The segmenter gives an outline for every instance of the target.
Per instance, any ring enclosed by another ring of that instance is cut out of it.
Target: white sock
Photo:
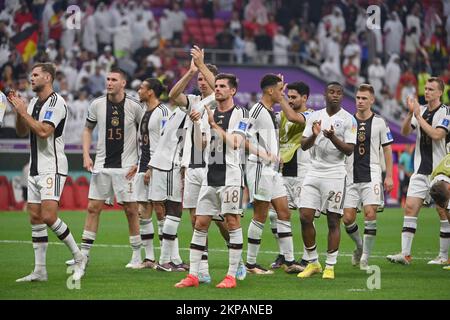
[[[337,250],[330,252],[327,251],[326,260],[325,262],[327,266],[333,266],[337,263],[338,249]]]
[[[170,262],[176,238],[177,230],[181,219],[177,217],[171,216],[167,216],[164,223],[162,235],[163,235],[163,239],[161,247],[161,251],[159,263],[162,264]]]
[[[409,256],[411,253],[412,242],[417,228],[417,217],[413,217],[405,216],[404,221],[402,233],[402,239],[401,243],[402,249],[402,254],[405,256]]]
[[[366,221],[364,222],[365,226],[364,233],[363,248],[363,252],[361,258],[361,260],[368,260],[369,257],[373,247],[376,237],[377,228],[376,224],[376,220],[372,220],[374,221]]]
[[[70,250],[73,255],[75,259],[79,259],[81,253],[70,231],[70,230],[64,222],[59,218],[58,218],[54,224],[50,227],[60,240],[63,241]]]
[[[263,232],[264,224],[261,223],[253,219],[252,219],[248,229],[248,240],[247,263],[250,264],[256,264],[256,261],[258,253],[260,247],[262,232]]]
[[[209,270],[208,255],[208,251],[207,246],[206,248],[202,255],[200,264],[199,268],[199,272],[203,274],[209,274]]]
[[[351,224],[345,227],[347,233],[350,237],[355,243],[358,249],[363,247],[363,243],[361,238],[360,235],[356,221]]]
[[[450,224],[448,220],[441,220],[440,223],[440,249],[439,256],[444,257],[442,258],[448,259],[448,251],[450,243]]]
[[[86,256],[89,256],[89,253],[92,246],[96,238],[96,234],[97,233],[85,230],[84,229],[82,236],[81,248],[81,252]]]
[[[270,208],[269,211],[269,218],[271,230],[274,237],[278,245],[279,250],[279,254],[282,254],[282,251],[278,235],[278,231],[277,222],[278,219],[276,211],[272,208]]]
[[[183,262],[181,257],[179,253],[179,240],[177,235],[174,241],[171,253],[171,260],[174,264],[178,265],[182,263]]]
[[[47,224],[36,224],[31,226],[32,228],[32,237],[33,247],[35,255],[35,265],[34,272],[39,273],[46,273],[46,253],[48,245],[48,241]]]
[[[158,229],[158,234],[160,242],[162,241],[163,237],[162,238],[163,232],[163,227],[165,222],[165,218],[161,219],[163,220],[159,220],[157,221]]]
[[[242,227],[234,230],[229,231],[230,238],[229,247],[229,266],[227,275],[235,277],[241,258],[243,247],[243,238]]]
[[[310,259],[310,257],[308,251],[307,251],[305,246],[303,244],[303,249],[302,260],[309,261]]]
[[[150,219],[140,219],[140,231],[142,242],[142,246],[144,247],[145,253],[145,259],[151,260],[153,261],[155,260],[153,243],[154,233],[154,229],[151,217]]]
[[[140,235],[136,235],[134,236],[130,236],[129,239],[132,250],[132,261],[135,262],[141,262],[141,250],[142,242],[141,237]]]
[[[284,255],[286,261],[290,261],[288,262],[294,261],[293,244],[291,221],[285,221],[277,219],[277,230],[279,241],[279,246],[283,255]]]
[[[190,263],[189,274],[199,277],[198,276],[201,258],[206,248],[207,236],[207,231],[201,231],[194,229],[194,231],[190,247]]]
[[[309,247],[304,246],[305,250],[306,251],[309,258],[309,260],[307,261],[314,262],[318,260],[317,246],[315,243],[313,246]]]

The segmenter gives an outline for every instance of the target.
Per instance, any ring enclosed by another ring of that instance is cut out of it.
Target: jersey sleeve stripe
[[[384,147],[392,144],[393,143],[393,139],[392,141],[387,142],[383,144],[382,143],[382,147]]]
[[[257,118],[259,115],[262,109],[263,108],[265,108],[260,104],[258,104],[258,105],[255,109],[250,116],[251,116],[251,118],[257,119]]]
[[[436,126],[436,128],[441,128],[445,130],[447,132],[449,132],[448,128],[444,126],[440,125]]]

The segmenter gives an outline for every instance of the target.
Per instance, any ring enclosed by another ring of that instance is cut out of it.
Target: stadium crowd
[[[212,0],[85,1],[5,1],[0,14],[0,91],[7,87],[15,88],[25,98],[30,98],[31,92],[27,74],[35,61],[52,61],[58,66],[55,88],[68,102],[72,116],[70,127],[77,128],[84,120],[88,101],[104,92],[104,75],[115,64],[126,71],[131,79],[129,87],[135,90],[144,78],[155,76],[170,88],[188,68],[189,58],[186,53],[194,42],[204,47],[230,50],[230,54],[218,55],[218,64],[222,58],[237,64],[270,63],[277,65],[292,65],[296,55],[303,65],[313,67],[324,79],[340,81],[350,88],[367,81],[373,85],[383,114],[400,120],[408,95],[416,93],[423,104],[424,84],[431,75],[440,76],[446,85],[442,102],[449,103],[450,1],[379,1],[381,29],[366,29],[368,3],[364,1],[272,1],[254,0],[246,1]],[[20,49],[13,39],[34,23],[39,28],[34,49]],[[0,134],[0,138],[14,138],[14,113],[8,109]],[[73,12],[66,9],[71,5],[79,5],[81,17],[79,27],[72,28]],[[28,57],[25,50],[32,50]]]

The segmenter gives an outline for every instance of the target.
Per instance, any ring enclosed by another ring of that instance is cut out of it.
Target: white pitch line
[[[130,248],[129,245],[105,244],[97,244],[97,243],[93,246],[96,248]],[[418,255],[414,255],[413,260],[428,260],[433,258],[433,253],[429,252],[425,252]],[[0,240],[0,244],[24,244],[31,245],[33,241],[15,240]],[[228,252],[228,249],[218,249],[208,248],[208,252]],[[386,259],[386,257],[377,252],[370,256],[372,258]],[[267,254],[274,255],[280,253],[275,251],[266,251],[260,250],[259,253],[263,254]],[[352,257],[352,253],[339,252],[339,256]],[[55,245],[65,246],[65,244],[61,242],[48,242],[48,244]],[[185,251],[189,251],[189,248],[179,248],[180,250]],[[298,256],[304,252],[293,252]],[[323,256],[326,256],[326,253],[319,253]],[[160,250],[160,247],[154,247],[155,249]],[[247,252],[244,249],[243,252]]]

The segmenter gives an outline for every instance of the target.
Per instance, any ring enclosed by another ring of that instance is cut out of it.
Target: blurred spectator
[[[109,29],[113,36],[114,52],[114,56],[119,59],[123,57],[128,56],[131,52],[132,38],[133,40],[134,35],[132,35],[130,26],[126,20],[123,20],[120,26],[113,28]]]
[[[84,27],[82,33],[82,44],[85,49],[92,53],[97,54],[98,52],[98,48],[96,34],[96,24],[94,15],[90,15],[85,18],[84,23]]]
[[[416,63],[416,57],[417,51],[420,46],[420,42],[419,44],[418,39],[416,36],[417,31],[415,27],[413,27],[409,30],[408,30],[405,36],[405,41],[404,48],[405,54],[407,55],[409,62],[413,65],[417,64]]]
[[[424,95],[425,95],[425,85],[427,81],[431,76],[426,70],[425,66],[421,65],[420,71],[417,76],[418,97],[419,102],[421,105],[425,105],[426,103]]]
[[[54,61],[56,57],[58,54],[58,52],[56,48],[56,43],[54,39],[49,39],[46,44],[46,53],[50,61]]]
[[[242,25],[239,16],[239,12],[237,11],[233,11],[232,13],[232,17],[230,21],[230,30],[231,30],[233,34],[240,33],[242,29]]]
[[[244,39],[244,43],[245,47],[244,46],[245,57],[245,61],[248,63],[256,62],[257,56],[257,50],[255,42],[253,36],[248,32],[247,32]]]
[[[20,31],[25,24],[33,24],[35,21],[32,15],[26,2],[22,2],[22,4],[19,9],[14,16],[14,23]]]
[[[433,72],[437,73],[441,70],[448,68],[448,57],[449,55],[447,50],[442,32],[442,26],[437,26],[435,32],[431,38],[430,44],[427,46],[427,50],[430,59]]]
[[[64,139],[66,143],[71,144],[81,143],[81,139],[82,133],[87,116],[87,112],[89,104],[88,97],[88,92],[84,91],[80,91],[78,96],[72,103],[68,104],[69,116],[67,124],[66,133],[68,132],[71,134],[66,134]],[[103,90],[106,88],[104,86]]]
[[[325,62],[321,64],[320,69],[321,74],[323,78],[330,82],[334,81],[342,83],[343,77],[339,64],[335,62],[333,56],[329,56]]]
[[[385,54],[388,56],[394,53],[399,55],[401,51],[401,43],[403,35],[403,31],[404,29],[402,24],[396,12],[393,12],[388,15],[388,19],[384,25],[385,47],[384,45],[385,50]]]
[[[401,102],[405,110],[406,108],[407,110],[407,98],[410,97],[416,97],[417,94],[415,85],[414,84],[410,79],[407,79],[403,86],[401,88]]]
[[[343,51],[344,60],[343,65],[349,64],[347,60],[351,57],[353,57],[353,63],[359,70],[361,66],[361,59],[360,61],[361,52],[361,48],[356,34],[352,34],[349,39],[349,42],[345,47]]]
[[[273,40],[273,46],[274,64],[277,65],[288,65],[288,50],[291,44],[291,42],[287,36],[283,34],[283,27],[280,26],[276,32],[274,37]]]
[[[274,38],[274,37],[278,30],[278,32],[280,32],[278,26],[277,22],[276,22],[273,14],[269,14],[268,16],[269,20],[267,24],[265,24],[266,34],[272,38]]]
[[[396,97],[403,102],[407,100],[404,101],[402,95],[402,91],[404,86],[411,86],[411,85],[415,88],[417,87],[417,80],[415,75],[411,67],[408,67],[401,75],[399,81],[398,81]],[[417,90],[415,89],[414,90],[414,96],[416,96],[416,94]],[[412,91],[412,89],[408,89],[408,91]]]
[[[229,24],[226,24],[224,28],[221,32],[216,35],[217,47],[221,49],[230,50],[232,50],[234,45],[234,37],[230,29],[230,28]],[[221,61],[226,61],[226,62],[230,61],[230,57],[228,53],[224,54],[223,53],[218,55],[218,59]]]
[[[244,62],[245,46],[245,42],[242,38],[240,34],[242,32],[238,31],[234,31],[233,33],[234,35],[234,39],[233,50],[235,58],[235,60],[238,64],[242,64]]]
[[[248,4],[245,6],[244,11],[244,20],[249,21],[254,21],[261,26],[263,26],[267,24],[269,20],[268,17],[268,11],[264,4],[262,0],[249,0]]]
[[[400,78],[401,72],[401,70],[399,64],[399,58],[397,54],[392,54],[386,66],[386,70],[385,81],[386,84],[390,94],[392,95],[396,94],[397,90],[397,86]]]
[[[104,53],[101,55],[100,56],[97,61],[100,66],[107,72],[109,72],[110,71],[112,66],[115,64],[116,60],[114,56],[112,54],[112,50],[111,46],[108,45],[104,47]]]
[[[385,73],[386,73],[384,66],[381,63],[381,59],[379,58],[375,58],[374,63],[375,64],[370,65],[368,69],[368,75],[369,83],[373,86],[375,94],[375,97],[379,97],[384,84]]]
[[[187,19],[187,16],[184,11],[180,10],[180,6],[178,2],[174,2],[173,5],[173,10],[168,10],[167,12],[167,16],[170,23],[173,29],[173,38],[180,39],[184,28],[184,24]]]
[[[265,28],[261,26],[259,30],[254,39],[255,41],[256,47],[258,54],[259,62],[263,64],[267,64],[269,60],[269,56],[268,52],[272,52],[273,45],[271,37],[266,34],[266,32]]]
[[[355,56],[350,56],[347,60],[347,64],[343,65],[343,70],[342,70],[345,77],[345,82],[347,86],[351,89],[357,85],[359,76],[359,69],[355,62],[354,63]]]
[[[96,97],[102,95],[106,87],[106,76],[100,65],[95,66],[95,73],[90,76],[89,79],[89,88],[91,93]]]
[[[161,17],[159,21],[160,31],[161,40],[162,40],[164,44],[168,42],[170,43],[172,41],[174,34],[174,29],[168,16],[167,10],[164,10]]]
[[[420,42],[421,34],[422,36],[421,27],[420,14],[421,8],[419,3],[415,3],[410,13],[406,18],[406,29],[407,31],[412,30],[414,27],[416,31],[414,35],[416,37],[415,42]]]
[[[139,64],[141,61],[150,55],[155,51],[154,49],[150,48],[148,40],[143,40],[143,42],[140,48],[135,51],[133,58],[134,61]]]
[[[159,42],[160,42],[159,38],[159,34],[157,28],[156,22],[152,20],[149,20],[143,33],[144,33],[144,40],[148,41],[148,44],[150,48],[154,51],[155,50],[159,47]]]
[[[334,36],[341,37],[343,33],[344,33],[346,29],[345,20],[343,16],[342,11],[339,7],[335,6],[333,9],[332,13],[323,17],[322,21],[324,22],[325,28],[329,30],[332,36]]]
[[[103,52],[104,46],[111,45],[112,41],[111,33],[109,31],[112,26],[112,16],[110,12],[106,7],[106,5],[102,2],[100,2],[96,10],[94,15],[95,21],[95,28],[97,36],[98,42],[98,48],[100,52]]]

